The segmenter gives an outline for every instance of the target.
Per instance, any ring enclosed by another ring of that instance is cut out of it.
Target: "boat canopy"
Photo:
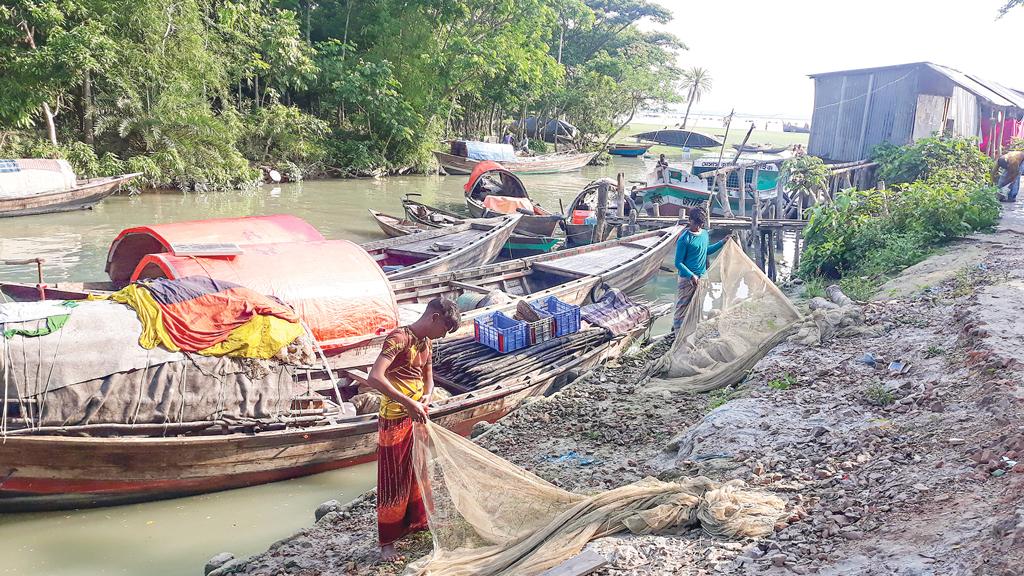
[[[517,176],[496,162],[490,161],[477,163],[464,188],[467,195],[477,200],[481,201],[488,196],[502,196],[516,198],[529,198],[525,185]]]
[[[20,198],[53,191],[70,190],[77,186],[76,175],[68,162],[64,160],[42,159],[0,159],[0,198]]]
[[[320,241],[325,239],[316,228],[300,218],[290,215],[270,215],[188,221],[135,227],[122,230],[112,243],[108,252],[106,271],[113,282],[120,284],[128,282],[143,258],[149,254],[166,253],[181,255],[222,255],[237,251],[238,247],[256,244]]]
[[[477,160],[508,161],[516,159],[515,150],[511,145],[498,143],[491,143],[474,141],[456,140],[451,143],[451,153],[456,156]]]
[[[396,300],[385,274],[369,254],[356,244],[343,240],[317,241],[246,245],[240,253],[216,257],[188,256],[154,252],[143,257],[131,280],[151,278],[181,278],[191,276],[201,276],[233,282],[279,299],[292,306],[324,350],[345,348],[391,331],[398,326],[398,310]]]

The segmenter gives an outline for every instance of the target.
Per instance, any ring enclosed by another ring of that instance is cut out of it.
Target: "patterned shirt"
[[[431,360],[432,347],[429,338],[418,339],[409,327],[399,327],[390,333],[385,340],[380,355],[393,361],[385,372],[385,377],[402,394],[418,402],[424,393],[423,369]],[[380,406],[379,416],[388,419],[406,418],[407,414],[403,406],[383,395]]]

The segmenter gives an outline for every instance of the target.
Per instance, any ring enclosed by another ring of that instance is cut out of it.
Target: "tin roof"
[[[809,78],[815,78],[834,75],[852,75],[894,70],[904,68],[927,68],[945,77],[962,88],[998,107],[1004,107],[1024,109],[1024,94],[994,82],[986,80],[974,75],[966,74],[951,68],[929,62],[917,62],[904,64],[879,67],[858,69],[811,74]]]

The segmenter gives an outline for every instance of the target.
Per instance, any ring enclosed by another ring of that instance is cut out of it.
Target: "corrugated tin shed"
[[[929,61],[900,65],[823,73],[811,75],[815,82],[815,99],[808,153],[834,161],[853,161],[867,158],[872,148],[881,143],[907,144],[916,139],[944,131],[963,136],[979,136],[983,120],[997,110],[1007,116],[1020,117],[1024,110],[1024,94],[1006,87]]]

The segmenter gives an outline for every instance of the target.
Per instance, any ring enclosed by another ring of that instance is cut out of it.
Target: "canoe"
[[[417,226],[417,223],[409,220],[400,218],[369,209],[369,212],[382,231],[390,238],[402,236],[421,230],[422,228]]]
[[[499,256],[521,217],[515,214],[443,228],[433,229],[359,245],[384,269],[389,279],[400,279],[461,269],[490,262]]]
[[[664,129],[662,130],[650,131],[634,135],[635,138],[670,146],[694,148],[710,148],[721,147],[723,143],[719,140],[711,136],[694,131],[678,129]]]
[[[208,428],[202,434],[160,436],[161,432],[81,435],[84,430],[53,430],[9,432],[0,451],[0,468],[6,472],[0,487],[0,512],[49,510],[101,506],[185,496],[266,483],[318,473],[375,460],[378,426],[376,413],[332,418],[322,417],[307,425],[270,424],[265,431],[219,433]],[[431,403],[430,411],[432,421],[466,436],[479,421],[493,422],[515,409],[524,399],[542,394],[626,351],[632,343],[648,334],[652,321],[646,321],[619,337],[604,336],[578,353],[551,360],[527,374],[512,375],[498,383],[467,391],[450,388],[453,397]],[[444,382],[457,377],[440,366],[435,370],[437,386],[448,388]],[[440,354],[446,346],[443,342],[435,347]]]
[[[525,157],[518,157],[514,160],[503,160],[502,165],[511,172],[519,174],[545,174],[576,171],[587,165],[599,152],[590,152],[580,153],[568,152]],[[476,166],[484,160],[477,160],[439,151],[433,151],[437,161],[448,175],[466,175],[471,174]]]
[[[502,257],[509,259],[514,259],[527,257],[550,252],[559,248],[564,244],[565,240],[561,238],[523,233],[515,231],[502,249]],[[403,198],[403,205],[408,220],[415,222],[418,226],[433,228],[456,225],[465,221],[466,217],[412,200],[408,196],[417,194],[410,194]]]
[[[611,144],[607,150],[610,155],[625,157],[639,157],[646,153],[654,144]]]
[[[122,185],[132,179],[141,175],[141,172],[124,175],[80,180],[78,185],[68,190],[57,190],[15,197],[0,197],[0,217],[10,217],[53,213],[85,209],[89,209],[107,197],[118,191]]]
[[[491,161],[485,161],[477,165],[464,187],[466,201],[469,213],[475,218],[491,218],[505,214],[522,213],[523,215],[516,227],[517,232],[550,237],[563,218],[560,214],[554,214],[541,207],[530,198],[523,182],[513,173],[498,163]],[[489,206],[502,206],[495,209]]]

